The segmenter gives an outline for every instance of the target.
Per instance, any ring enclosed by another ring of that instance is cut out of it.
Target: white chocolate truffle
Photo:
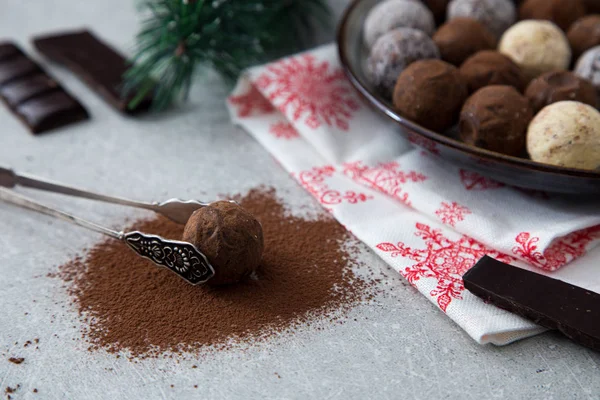
[[[516,64],[520,66],[526,78],[530,80],[546,72],[568,69],[571,58],[571,51],[569,43],[563,31],[552,22],[537,20],[526,20],[513,25],[502,37],[499,46],[499,51],[512,59]]]
[[[448,20],[459,17],[466,17],[473,18],[479,21],[499,38],[511,25],[515,23],[517,15],[515,6],[512,0],[453,0],[448,4],[447,15]]]
[[[368,79],[378,92],[382,94],[386,99],[391,99],[397,79],[402,71],[413,62],[421,59],[440,58],[440,54],[438,49],[433,40],[422,31],[411,28],[397,28],[380,37],[375,43],[372,49],[366,65],[366,74]]]
[[[432,12],[423,4],[418,0],[387,0],[374,6],[367,16],[365,20],[363,32],[365,42],[369,49],[373,46],[377,39],[395,28],[407,27],[421,30],[430,36],[435,32],[435,24]]]
[[[593,85],[600,94],[600,46],[596,46],[586,51],[577,61],[574,72],[580,77],[589,80]]]
[[[533,161],[565,167],[594,170],[600,168],[600,114],[595,108],[579,102],[571,101],[563,101],[546,106],[535,116],[529,126],[527,134],[527,149]]]

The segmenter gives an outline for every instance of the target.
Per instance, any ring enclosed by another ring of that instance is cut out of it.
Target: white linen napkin
[[[512,314],[485,303],[465,290],[460,276],[485,254],[517,266],[543,273],[555,271],[593,249],[600,241],[600,203],[593,198],[575,198],[515,189],[450,164],[431,154],[413,147],[399,132],[400,128],[377,114],[359,98],[342,72],[334,45],[327,45],[308,52],[251,69],[241,77],[228,102],[232,120],[254,136],[281,164],[290,174],[345,226],[369,246],[478,342],[502,345],[542,332],[543,328]],[[593,270],[600,260],[600,251],[595,251],[554,274],[557,278],[600,292],[600,279]]]

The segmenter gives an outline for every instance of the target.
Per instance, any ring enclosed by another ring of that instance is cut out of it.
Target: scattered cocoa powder
[[[137,255],[120,242],[111,239],[98,244],[89,251],[86,257],[76,258],[59,268],[58,276],[64,280],[86,325],[82,334],[90,343],[90,351],[102,348],[114,353],[125,350],[134,357],[156,356],[167,351],[191,351],[209,348],[220,349],[227,348],[237,341],[261,340],[317,318],[337,319],[341,311],[347,310],[368,296],[370,283],[355,275],[352,268],[355,264],[348,249],[348,240],[354,240],[340,224],[327,214],[308,219],[290,215],[273,190],[261,188],[235,199],[259,220],[263,226],[265,244],[262,262],[256,273],[240,284],[222,287],[190,286],[172,272],[154,266]],[[180,240],[184,227],[161,217],[133,224],[132,229]]]
[[[15,364],[19,364],[23,363],[25,359],[23,358],[11,357],[7,360],[10,362]]]

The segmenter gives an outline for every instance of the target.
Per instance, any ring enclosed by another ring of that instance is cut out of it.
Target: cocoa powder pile
[[[91,343],[90,350],[102,348],[114,353],[125,351],[135,357],[157,356],[162,353],[227,348],[238,342],[248,343],[264,339],[318,318],[336,319],[340,314],[370,296],[370,283],[354,275],[352,258],[348,251],[348,240],[352,238],[341,225],[328,215],[307,219],[289,215],[273,190],[261,188],[235,199],[261,222],[264,233],[264,250],[262,262],[256,273],[241,283],[223,287],[191,286],[171,272],[157,267],[137,255],[120,242],[110,239],[97,245],[84,257],[79,257],[60,267],[58,275],[67,283],[68,290],[85,322],[83,337]],[[161,217],[133,224],[132,229],[180,240],[184,227]]]

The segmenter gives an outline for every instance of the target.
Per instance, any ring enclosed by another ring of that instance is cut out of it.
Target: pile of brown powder
[[[352,270],[353,262],[346,245],[351,237],[341,225],[328,215],[321,215],[315,219],[306,219],[289,215],[273,190],[257,189],[236,200],[261,222],[264,231],[265,249],[262,262],[256,276],[241,284],[225,287],[191,286],[169,271],[159,268],[140,258],[123,244],[114,240],[105,241],[92,248],[85,258],[77,258],[59,268],[59,276],[67,282],[68,289],[87,324],[82,336],[92,344],[90,349],[104,348],[111,352],[128,351],[135,357],[153,356],[166,351],[192,351],[207,347],[224,348],[233,342],[265,338],[316,318],[334,316],[358,303],[368,295],[369,283],[355,276]],[[155,219],[134,224],[133,229],[173,239],[181,239],[183,227],[159,216]]]

